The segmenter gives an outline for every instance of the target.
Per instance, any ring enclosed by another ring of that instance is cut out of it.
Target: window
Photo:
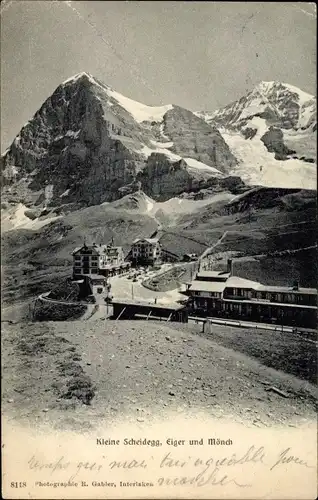
[[[76,261],[80,261],[81,260],[81,256],[77,255],[76,254],[75,259]]]

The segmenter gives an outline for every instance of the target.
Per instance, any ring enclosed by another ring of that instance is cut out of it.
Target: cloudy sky
[[[285,2],[273,3],[248,2],[116,1],[54,1],[2,0],[1,5],[1,150],[8,146],[23,125],[62,81],[74,74],[84,71],[89,72],[125,95],[151,105],[174,103],[192,110],[213,110],[240,97],[260,81],[276,80],[293,84],[312,94],[316,92],[316,16],[314,4]]]

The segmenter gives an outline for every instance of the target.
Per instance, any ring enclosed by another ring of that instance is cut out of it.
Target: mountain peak
[[[131,115],[138,124],[144,121],[155,122],[162,122],[164,114],[175,107],[171,104],[156,106],[147,105],[127,97],[116,91],[110,86],[105,84],[89,73],[85,72],[81,72],[69,78],[62,83],[62,86],[67,86],[76,82],[83,80],[83,81],[87,80],[96,87],[103,91],[108,101],[110,99],[117,103]]]
[[[270,93],[273,91],[287,92],[294,95],[297,95],[299,100],[299,104],[302,104],[307,101],[314,99],[314,96],[302,90],[297,87],[287,83],[278,81],[261,81],[254,89],[266,94]]]
[[[275,125],[280,126],[284,129],[304,129],[315,126],[316,118],[316,98],[300,89],[290,84],[278,81],[260,81],[254,88],[239,99],[226,106],[211,113],[201,112],[196,113],[199,117],[203,118],[210,124],[217,126],[235,128],[239,128],[245,124],[247,120],[251,119],[255,116],[260,116]]]
[[[86,72],[81,72],[79,73],[74,75],[70,77],[62,83],[62,85],[69,84],[67,83],[72,83],[80,79],[85,78],[89,79],[90,80],[94,80],[94,77],[90,74]]]

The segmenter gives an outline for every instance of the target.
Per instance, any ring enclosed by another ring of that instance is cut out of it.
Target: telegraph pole
[[[106,317],[108,317],[109,307],[109,303],[111,295],[110,293],[111,287],[111,286],[110,282],[107,282],[106,285],[106,295],[105,299],[106,305]]]

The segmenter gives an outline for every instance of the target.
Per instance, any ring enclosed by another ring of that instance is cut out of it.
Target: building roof
[[[271,292],[275,293],[279,292],[292,293],[301,293],[313,295],[317,295],[317,289],[313,288],[305,288],[301,287],[296,290],[293,289],[293,287],[275,286],[260,285],[257,289],[258,291]]]
[[[229,278],[230,277],[230,273],[229,272],[204,270],[203,271],[199,271],[196,276],[196,280],[200,280],[200,278],[209,278],[213,279],[214,278],[218,278],[218,279],[222,278],[225,280]]]
[[[165,309],[174,311],[177,310],[184,309],[185,305],[175,303],[165,304],[156,303],[152,302],[128,300],[122,299],[124,300],[113,300],[111,304],[115,305],[132,306],[149,308],[154,309]]]
[[[232,276],[224,281],[201,281],[197,279],[191,283],[189,290],[192,291],[202,291],[215,292],[222,293],[227,287],[254,289],[258,287],[259,283],[249,280],[234,276]]]
[[[107,248],[105,254],[106,252],[110,255],[115,255],[122,251],[122,247],[109,247]]]
[[[106,281],[106,277],[102,275],[96,274],[90,274],[88,275],[87,275],[89,279],[92,279],[102,281]]]
[[[160,241],[156,238],[138,238],[133,241],[133,244],[135,244],[139,242],[143,242],[145,241],[151,244],[156,244]]]
[[[206,277],[222,276],[226,276],[229,277],[230,275],[230,273],[226,271],[210,270],[204,270],[200,271],[196,274],[198,275]]]
[[[79,247],[76,247],[74,251],[73,250],[72,255],[75,255],[76,253],[83,252],[83,254],[86,250],[87,254],[94,254],[98,255],[99,253],[98,249],[99,247],[92,245],[83,245]]]
[[[111,245],[96,245],[98,244],[88,245],[85,244],[83,245],[75,248],[73,252],[72,251],[72,255],[74,255],[79,252],[86,249],[87,251],[100,255],[104,253],[106,254],[110,254],[112,255],[117,254],[122,251],[122,247],[115,247]]]
[[[239,277],[235,276],[230,276],[226,282],[226,287],[240,288],[253,289],[257,289],[262,285],[258,282],[257,282]]]
[[[226,282],[208,281],[202,281],[196,280],[191,283],[189,290],[192,291],[200,291],[215,292],[222,293],[226,286]]]

